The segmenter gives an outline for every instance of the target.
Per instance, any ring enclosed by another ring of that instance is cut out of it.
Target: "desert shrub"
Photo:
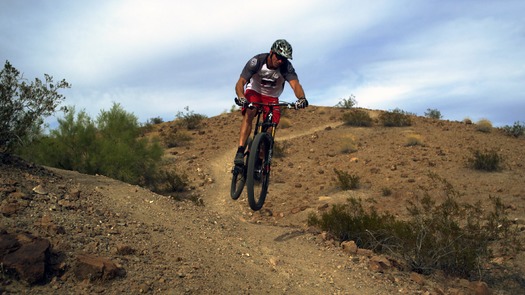
[[[405,227],[408,231],[408,226],[394,219],[394,216],[387,213],[379,214],[373,206],[368,210],[363,207],[361,199],[349,198],[347,203],[333,205],[330,211],[323,213],[319,216],[315,214],[310,214],[308,218],[308,226],[316,226],[325,231],[329,232],[340,241],[351,240],[355,241],[358,246],[362,248],[375,249],[379,251],[378,247],[382,246],[378,241],[385,241],[391,238],[392,227]],[[381,237],[380,233],[385,233]]]
[[[505,125],[507,126],[502,127],[502,129],[506,135],[516,137],[518,137],[525,134],[525,124],[523,124],[518,121],[514,122],[513,126]]]
[[[148,119],[147,123],[155,125],[163,123],[164,121],[161,117],[157,116],[159,117],[153,117],[155,118]]]
[[[154,179],[151,179],[150,184],[151,190],[157,193],[162,194],[167,194],[175,192],[183,192],[187,189],[188,185],[188,177],[186,174],[177,172],[175,169],[168,170],[164,169],[158,172]]]
[[[43,138],[36,143],[32,149],[40,152],[32,154],[28,152],[24,153],[37,163],[69,170],[74,170],[89,174],[100,174],[129,183],[145,185],[149,179],[153,179],[164,152],[156,140],[150,141],[146,138],[140,138],[140,126],[136,116],[123,110],[119,104],[114,104],[109,111],[102,110],[94,123],[84,111],[79,112],[76,118],[74,108],[62,119],[58,119],[59,127],[51,131],[49,136]]]
[[[340,148],[340,152],[344,154],[348,154],[356,152],[358,150],[357,147],[355,140],[355,137],[351,135],[347,135],[342,138]]]
[[[160,134],[162,141],[167,148],[170,148],[182,146],[189,142],[192,138],[190,134],[186,131],[182,130],[178,128],[169,128],[169,130],[165,130],[160,133]]]
[[[419,145],[420,146],[424,146],[423,140],[421,135],[413,133],[410,133],[406,135],[405,146],[415,146]]]
[[[397,127],[410,126],[412,123],[410,116],[412,114],[396,108],[394,110],[381,113],[379,117],[380,122],[382,122],[382,125],[386,127]]]
[[[84,110],[77,113],[74,107],[68,107],[70,111],[62,118],[57,118],[58,124],[57,129],[51,130],[49,136],[42,136],[38,138],[30,145],[19,150],[21,156],[38,164],[55,167],[63,169],[74,170],[85,173],[92,174],[97,173],[96,164],[96,157],[99,152],[98,148],[97,131],[95,123]]]
[[[21,73],[6,60],[4,67],[0,72],[0,153],[12,153],[17,146],[26,144],[28,146],[33,138],[39,136],[40,127],[43,123],[43,118],[53,114],[65,97],[57,92],[61,89],[65,89],[70,88],[70,84],[64,80],[54,84],[52,76],[45,74],[45,82],[37,78],[33,81],[29,83],[23,77]]]
[[[233,113],[241,110],[241,107],[236,105],[237,104],[234,104],[230,107],[229,112],[229,113]]]
[[[355,97],[353,94],[348,97],[350,98],[344,99],[344,98],[339,101],[335,106],[336,107],[346,109],[350,109],[357,105],[357,100],[356,102]]]
[[[463,121],[463,123],[467,125],[471,125],[473,123],[471,119],[469,118],[464,118]]]
[[[339,170],[335,168],[333,169],[337,177],[338,183],[341,189],[346,190],[357,189],[359,186],[360,177],[356,175],[352,174],[347,173],[349,172]]]
[[[383,187],[381,190],[382,192],[382,196],[387,197],[385,196],[390,196],[392,195],[392,191],[391,189],[387,187]]]
[[[483,210],[480,202],[473,205],[460,201],[462,194],[453,188],[447,181],[436,176],[432,176],[434,186],[441,184],[446,199],[439,203],[430,195],[430,189],[422,187],[422,195],[407,203],[408,219],[399,220],[389,213],[378,213],[374,207],[364,209],[361,201],[351,198],[347,203],[333,206],[330,211],[318,215],[311,213],[308,219],[308,224],[329,232],[341,241],[353,239],[359,247],[372,249],[381,253],[386,253],[405,261],[410,270],[428,275],[435,270],[441,270],[448,274],[469,278],[480,278],[482,266],[489,262],[491,255],[490,245],[505,245],[507,254],[517,253],[521,247],[521,241],[518,234],[518,229],[509,219],[505,207],[499,198],[490,198],[492,210]]]
[[[504,158],[495,150],[491,150],[483,152],[477,149],[472,151],[473,157],[467,159],[467,164],[472,168],[478,170],[489,171],[489,172],[501,170]]]
[[[424,113],[425,117],[433,119],[441,119],[442,117],[441,113],[440,111],[436,109],[432,109],[428,108],[427,110],[428,111]]]
[[[367,127],[371,126],[373,121],[369,114],[366,111],[357,109],[353,109],[353,110],[346,112],[342,115],[342,119],[345,123],[347,125],[352,126],[356,126]]]
[[[480,119],[476,124],[476,130],[482,132],[487,133],[491,132],[492,128],[492,122],[487,119]]]
[[[273,151],[273,157],[280,158],[282,158],[286,156],[288,148],[289,148],[290,144],[288,141],[276,141],[274,142]]]
[[[197,114],[193,111],[190,111],[188,106],[184,108],[185,112],[183,112],[179,111],[176,116],[176,119],[178,119],[178,123],[189,130],[194,130],[199,128],[202,121],[207,118],[206,116],[201,114]]]

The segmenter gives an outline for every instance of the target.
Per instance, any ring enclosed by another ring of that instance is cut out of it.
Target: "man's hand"
[[[249,103],[245,97],[241,97],[239,98],[235,98],[234,100],[237,105],[243,107],[248,105]]]
[[[295,102],[294,107],[297,111],[297,109],[306,108],[308,106],[308,102],[306,98],[301,98],[299,99]]]

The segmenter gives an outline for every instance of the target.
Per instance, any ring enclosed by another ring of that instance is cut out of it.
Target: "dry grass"
[[[476,130],[482,132],[487,133],[491,132],[492,128],[493,128],[492,125],[491,121],[487,119],[480,119],[476,124]]]
[[[424,143],[421,135],[414,133],[408,133],[410,134],[406,134],[405,142],[405,146],[424,146]]]
[[[342,138],[339,151],[344,154],[348,154],[353,153],[358,151],[356,141],[356,137],[350,133]]]

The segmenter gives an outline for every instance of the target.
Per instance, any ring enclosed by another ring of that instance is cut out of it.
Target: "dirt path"
[[[245,193],[235,202],[229,195],[235,139],[238,133],[238,118],[226,114],[210,119],[209,126],[221,126],[193,132],[191,145],[174,148],[168,151],[170,163],[192,176],[192,191],[202,202],[180,201],[131,185],[102,176],[91,176],[69,171],[49,169],[59,176],[50,180],[39,176],[13,173],[13,180],[6,181],[16,188],[26,184],[28,192],[38,184],[56,191],[47,197],[35,196],[26,209],[14,218],[0,217],[7,229],[21,224],[34,225],[47,213],[56,224],[64,227],[64,235],[39,230],[41,235],[51,239],[56,251],[63,251],[72,261],[77,253],[88,253],[110,258],[126,270],[126,276],[102,283],[84,283],[65,276],[43,286],[27,287],[21,285],[18,293],[43,294],[311,294],[452,294],[450,287],[425,278],[416,283],[409,273],[391,269],[381,272],[370,269],[370,257],[345,253],[335,242],[325,240],[317,233],[312,233],[306,226],[307,212],[318,212],[319,206],[346,200],[350,194],[362,194],[363,199],[374,197],[373,184],[380,188],[386,181],[394,191],[409,191],[405,186],[424,184],[417,176],[430,165],[450,174],[449,163],[455,162],[434,151],[438,147],[451,157],[458,153],[446,149],[455,145],[441,142],[454,129],[454,141],[463,126],[439,127],[439,145],[429,141],[428,147],[408,148],[399,142],[399,130],[376,128],[370,129],[341,127],[340,110],[312,108],[310,112],[291,112],[293,126],[279,130],[277,140],[290,140],[289,155],[277,160],[267,201],[263,210],[254,213],[249,208]],[[362,190],[346,192],[331,189],[330,171],[335,167],[359,172],[366,181]],[[74,209],[61,208],[57,200],[70,188],[79,188],[81,195]],[[338,145],[345,135],[354,135],[360,145],[358,153],[348,155],[337,152]],[[401,195],[379,197],[375,196],[385,206],[402,202]],[[120,245],[129,246],[135,250],[133,254],[117,254],[115,248]],[[422,122],[412,128],[420,128],[423,135],[429,124]],[[513,169],[521,173],[522,168],[516,164]],[[350,161],[352,157],[360,157],[358,162]],[[519,204],[514,214],[522,212]],[[456,294],[471,294],[459,290]],[[390,169],[393,162],[398,169]],[[519,191],[508,195],[522,195]],[[466,139],[473,135],[467,132]],[[270,207],[272,212],[263,211]]]
[[[219,155],[209,163],[212,168],[213,185],[203,197],[206,206],[204,215],[217,215],[226,226],[223,231],[215,232],[213,238],[219,248],[227,250],[212,258],[219,261],[213,262],[225,278],[216,286],[221,289],[218,293],[229,291],[236,293],[264,294],[390,294],[417,289],[417,286],[403,287],[391,282],[393,277],[368,271],[366,257],[351,257],[332,245],[326,245],[303,227],[293,227],[275,226],[253,223],[247,221],[253,213],[249,210],[245,191],[237,201],[232,200],[229,195],[231,176],[230,175],[233,150]],[[307,135],[334,125],[318,126],[318,127],[298,133],[281,136],[282,141]],[[227,275],[232,271],[236,274],[232,276]]]

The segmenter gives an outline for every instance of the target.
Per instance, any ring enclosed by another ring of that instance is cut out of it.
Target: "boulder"
[[[77,260],[75,268],[74,273],[77,279],[82,280],[94,281],[99,280],[105,281],[110,280],[118,276],[122,276],[124,273],[123,269],[119,267],[113,262],[109,258],[99,257],[88,254],[81,254],[77,256]]]
[[[34,284],[43,280],[45,276],[46,266],[48,262],[50,251],[50,243],[48,240],[36,237],[26,234],[15,236],[5,233],[0,235],[0,260],[4,267],[7,273],[14,273],[21,280],[25,281],[29,284]]]

